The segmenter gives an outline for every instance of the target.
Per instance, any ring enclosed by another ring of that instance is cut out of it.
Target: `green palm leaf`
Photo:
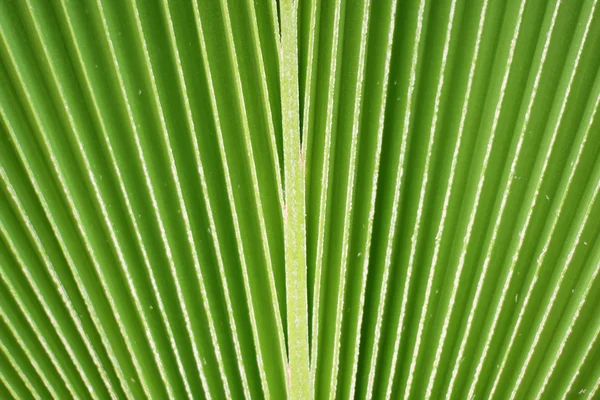
[[[597,0],[212,0],[0,0],[0,399],[291,398],[520,399],[600,398],[600,8]]]

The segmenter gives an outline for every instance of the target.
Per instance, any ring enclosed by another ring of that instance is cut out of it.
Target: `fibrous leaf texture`
[[[600,0],[0,0],[0,399],[508,399],[600,398]]]

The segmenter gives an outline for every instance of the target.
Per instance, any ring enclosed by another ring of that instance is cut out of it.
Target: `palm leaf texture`
[[[529,399],[600,398],[600,6],[597,0],[0,0],[0,398],[30,399],[242,399],[354,399]]]

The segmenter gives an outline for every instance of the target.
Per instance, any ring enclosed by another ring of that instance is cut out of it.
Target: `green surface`
[[[338,399],[600,399],[600,6],[593,0],[0,0],[0,399]]]

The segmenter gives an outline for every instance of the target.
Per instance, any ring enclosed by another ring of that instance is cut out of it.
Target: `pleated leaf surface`
[[[0,399],[475,399],[600,399],[600,5],[594,0],[0,0]]]

